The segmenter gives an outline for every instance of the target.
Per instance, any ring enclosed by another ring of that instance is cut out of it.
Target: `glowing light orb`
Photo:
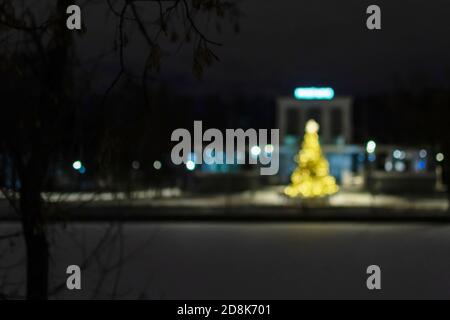
[[[154,169],[159,170],[161,169],[162,165],[163,164],[159,161],[157,160],[155,161],[154,161],[153,165]]]
[[[195,162],[191,160],[188,160],[185,165],[186,165],[186,167],[189,171],[193,171],[195,168]]]
[[[317,133],[319,129],[319,125],[315,120],[311,119],[307,121],[306,125],[306,129],[305,129],[307,133]]]
[[[138,161],[133,161],[132,163],[132,167],[134,170],[138,170],[140,167],[140,162]]]
[[[261,148],[258,146],[255,146],[251,147],[250,151],[252,155],[256,157],[256,156],[260,155],[261,151]]]
[[[73,169],[78,170],[82,167],[82,165],[81,161],[77,160],[78,161],[74,161],[72,165]]]
[[[376,148],[376,144],[375,141],[371,140],[369,141],[368,141],[366,145],[366,149],[367,153],[374,153]]]

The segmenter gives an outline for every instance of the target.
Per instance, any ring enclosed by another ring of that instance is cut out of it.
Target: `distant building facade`
[[[343,181],[350,183],[352,177],[360,175],[364,162],[364,149],[359,146],[351,145],[353,128],[352,123],[352,110],[353,98],[350,96],[334,96],[334,92],[325,98],[311,96],[295,97],[281,97],[277,99],[277,125],[280,130],[280,182],[284,183],[288,182],[291,173],[296,165],[294,159],[300,148],[304,133],[305,124],[309,119],[313,119],[319,123],[320,127],[319,134],[322,150],[329,162],[330,166],[330,173],[342,184]]]
[[[295,157],[300,149],[304,134],[305,124],[310,118],[318,122],[320,126],[319,135],[322,151],[329,163],[331,175],[335,177],[340,185],[346,188],[362,188],[375,193],[418,192],[434,192],[438,183],[436,169],[440,169],[434,160],[434,154],[430,148],[406,147],[381,145],[377,146],[375,141],[371,141],[365,146],[353,144],[353,135],[352,116],[353,98],[349,96],[334,96],[334,91],[330,88],[297,88],[294,95],[289,97],[281,97],[277,99],[277,125],[280,130],[280,165],[279,182],[284,184],[289,182],[290,176],[296,166]],[[304,90],[297,94],[298,89]]]
[[[347,144],[351,142],[352,138],[352,97],[346,96],[341,96],[328,100],[299,100],[292,97],[282,97],[277,99],[277,121],[280,132],[280,140],[284,141],[285,138],[294,137],[294,138],[303,137],[305,125],[309,119],[313,119],[319,123],[320,127],[319,133],[322,144]]]

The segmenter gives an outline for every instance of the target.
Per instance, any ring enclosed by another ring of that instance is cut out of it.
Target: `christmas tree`
[[[336,193],[339,189],[334,178],[329,175],[329,166],[327,161],[322,154],[318,134],[319,126],[317,122],[313,120],[309,120],[306,125],[304,138],[301,149],[296,158],[298,165],[291,177],[291,184],[285,188],[284,193],[291,197],[316,198],[330,195]]]

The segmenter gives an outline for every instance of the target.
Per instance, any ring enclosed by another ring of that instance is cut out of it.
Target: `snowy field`
[[[190,299],[285,299],[320,298],[450,298],[450,224],[411,224],[287,223],[166,223],[162,224],[128,223],[123,225],[115,224],[77,224],[64,227],[54,225],[50,231],[52,247],[51,268],[52,298],[93,298]],[[24,274],[23,245],[20,237],[12,244],[4,241],[0,242],[0,288],[18,297],[23,290]],[[65,289],[66,267],[72,264],[82,265],[82,290],[76,292]],[[382,290],[376,292],[366,289],[366,267],[372,264],[380,265],[382,273]],[[1,223],[0,234],[15,231],[17,225]]]

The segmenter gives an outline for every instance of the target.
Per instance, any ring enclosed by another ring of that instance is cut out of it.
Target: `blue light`
[[[196,153],[192,152],[190,152],[188,156],[188,160],[193,161],[195,164],[197,157]]]
[[[374,153],[370,153],[368,156],[368,160],[371,162],[374,162],[376,159],[376,157]]]
[[[421,161],[420,159],[417,163],[417,169],[418,171],[425,170],[426,168],[426,161],[421,159]]]
[[[81,166],[78,171],[79,171],[80,174],[84,174],[86,172],[86,168],[83,166]]]
[[[294,94],[295,98],[301,100],[329,100],[333,99],[334,95],[334,91],[332,88],[328,87],[299,87],[295,89]]]

